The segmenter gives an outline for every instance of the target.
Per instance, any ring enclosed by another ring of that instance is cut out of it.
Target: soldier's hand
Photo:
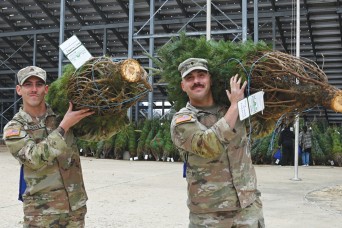
[[[230,102],[232,104],[236,103],[244,98],[244,91],[246,87],[247,83],[247,81],[246,81],[241,85],[241,77],[238,76],[238,74],[234,75],[236,76],[231,77],[230,82],[230,91],[228,90],[226,90],[227,95]]]
[[[69,106],[68,110],[64,116],[64,117],[59,126],[63,128],[65,131],[66,132],[73,126],[78,123],[78,122],[84,118],[93,114],[94,114],[94,111],[90,111],[90,109],[83,109],[75,111],[71,110],[73,109],[73,105],[72,102],[69,102]]]

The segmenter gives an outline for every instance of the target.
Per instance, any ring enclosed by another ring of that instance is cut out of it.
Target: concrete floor
[[[177,162],[131,161],[100,159],[95,159],[91,157],[81,157],[85,183],[88,195],[88,212],[86,216],[86,227],[93,228],[113,227],[134,228],[145,228],[187,227],[188,221],[188,210],[186,206],[186,181],[182,177],[182,164]],[[258,179],[258,187],[262,193],[262,197],[266,227],[271,228],[326,228],[337,228],[342,227],[342,167],[323,167],[319,166],[299,167],[298,177],[302,180],[292,180],[294,176],[294,167],[286,167],[266,165],[258,166],[256,168]],[[1,176],[0,193],[0,228],[7,228],[22,227],[22,204],[17,199],[19,168],[17,161],[7,152],[0,152],[0,170]]]

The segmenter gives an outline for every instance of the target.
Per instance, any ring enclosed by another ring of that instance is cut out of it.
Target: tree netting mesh
[[[289,122],[294,118],[295,114],[318,105],[324,106],[337,112],[342,112],[342,94],[340,90],[328,84],[327,75],[313,61],[303,58],[298,58],[289,54],[277,51],[273,51],[266,43],[260,42],[256,44],[251,41],[243,42],[217,41],[213,40],[207,41],[205,37],[196,38],[188,37],[182,35],[178,38],[174,38],[168,43],[158,50],[158,58],[153,58],[156,66],[156,74],[160,74],[163,82],[168,82],[167,88],[169,101],[175,103],[174,108],[178,110],[185,105],[188,100],[187,96],[180,87],[181,79],[178,69],[179,64],[186,59],[191,57],[208,59],[208,68],[212,78],[212,89],[215,102],[221,104],[229,105],[229,101],[226,94],[225,89],[229,89],[229,82],[231,77],[238,73],[243,79],[248,81],[247,94],[252,94],[259,91],[264,91],[265,108],[263,112],[256,114],[251,117],[251,122],[252,132],[256,135],[261,136],[267,134],[274,129],[276,123],[282,115]]]
[[[262,113],[257,113],[254,117],[254,130],[260,132],[268,125],[262,125],[269,120],[274,121],[282,117],[289,123],[294,121],[296,115],[317,105],[321,105],[338,112],[342,112],[342,94],[340,90],[335,87],[328,84],[328,79],[324,71],[317,66],[313,61],[305,58],[300,58],[278,51],[264,51],[256,54],[255,57],[246,62],[246,66],[250,66],[248,73],[249,86],[250,94],[260,91],[264,91],[265,109]],[[239,67],[246,69],[244,66]]]
[[[105,57],[99,57],[90,60],[75,72],[68,82],[67,95],[74,104],[76,109],[89,108],[95,111],[99,115],[121,113],[143,98],[152,89],[150,85],[147,81],[148,74],[135,59],[129,59],[118,62],[114,62],[110,59]]]
[[[72,102],[75,110],[86,108],[92,109],[96,113],[80,121],[74,128],[74,132],[82,139],[92,141],[96,141],[109,138],[121,130],[129,123],[127,113],[129,108],[144,97],[152,88],[148,81],[148,75],[139,62],[133,59],[128,59],[118,62],[113,62],[110,58],[104,57],[97,57],[89,60],[80,68],[76,70],[70,65],[65,69],[63,76],[51,84],[49,92],[47,97],[47,101],[58,114],[64,115],[68,107],[68,101]]]

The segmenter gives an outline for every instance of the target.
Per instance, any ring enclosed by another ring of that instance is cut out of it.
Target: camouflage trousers
[[[259,196],[252,204],[245,208],[237,211],[223,211],[210,213],[196,214],[190,212],[189,219],[190,219],[189,228],[205,228],[203,227],[210,228],[265,228],[263,213],[262,208],[262,203]]]
[[[87,210],[86,206],[83,207],[75,211],[69,212],[71,213],[55,214],[48,215],[28,216],[24,215],[24,222],[23,227],[26,228],[80,228],[84,228],[85,224],[85,215],[87,211]]]

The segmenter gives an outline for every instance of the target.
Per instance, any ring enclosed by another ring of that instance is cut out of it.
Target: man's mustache
[[[203,88],[204,88],[204,85],[199,83],[194,84],[191,88],[192,89],[194,89],[198,87]]]

